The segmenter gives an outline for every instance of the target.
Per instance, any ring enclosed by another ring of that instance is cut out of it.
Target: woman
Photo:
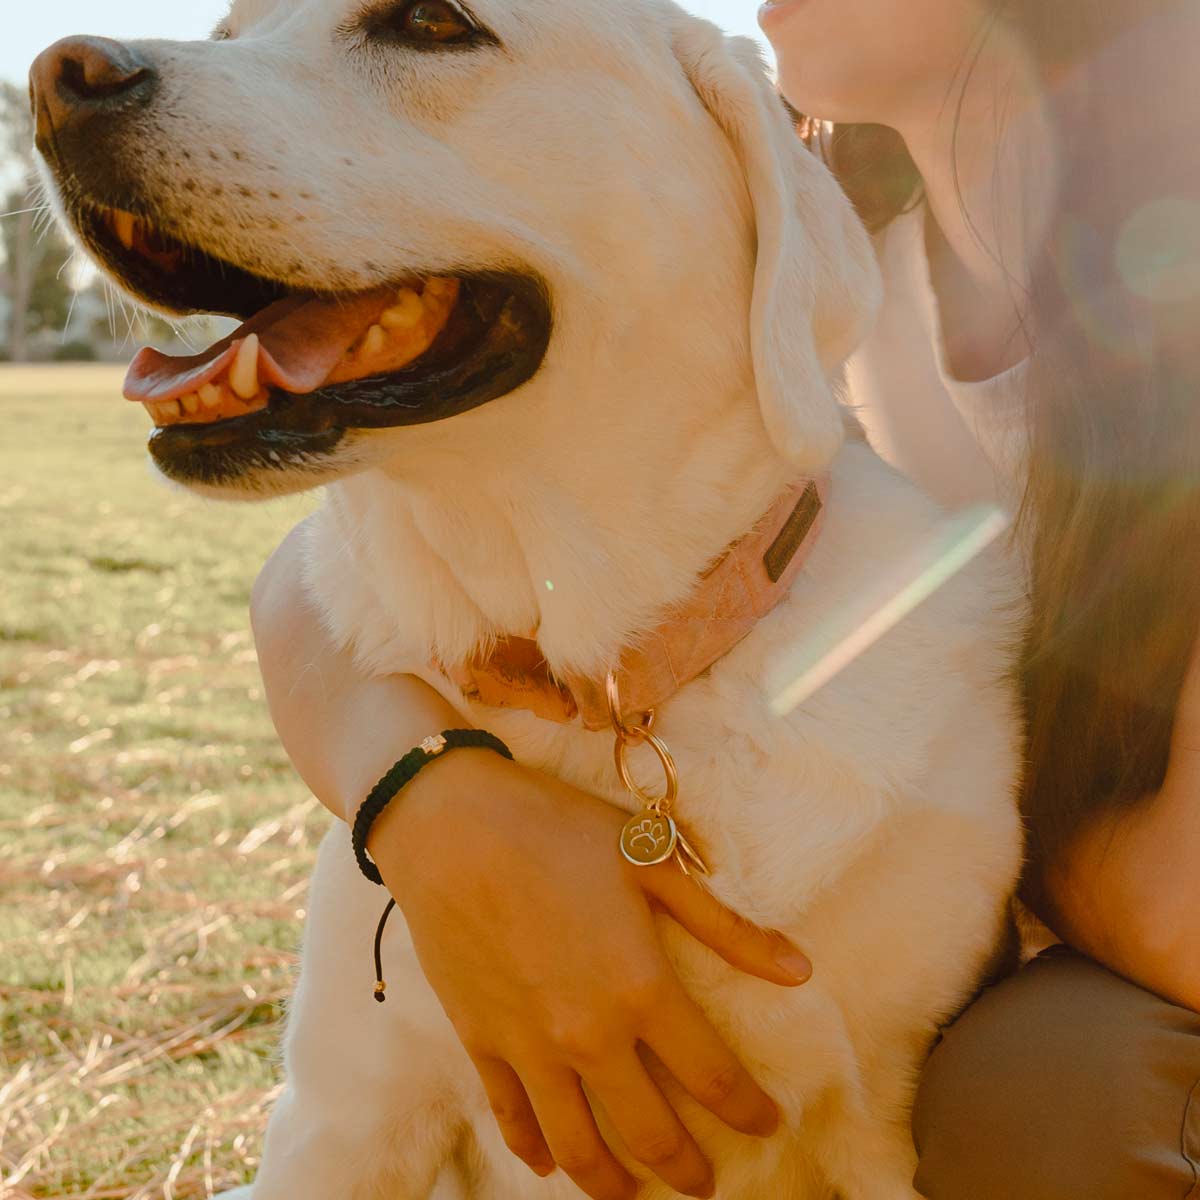
[[[1023,801],[1032,841],[1024,898],[1064,942],[984,994],[951,1029],[931,1059],[917,1107],[918,1188],[932,1200],[1141,1200],[1197,1194],[1200,1114],[1200,664],[1184,685],[1200,612],[1200,253],[1200,171],[1190,152],[1200,113],[1193,66],[1200,30],[1195,4],[1166,0],[785,0],[762,10],[790,102],[837,125],[823,145],[877,237],[889,292],[878,329],[850,366],[853,398],[878,449],[947,505],[995,496],[1017,509],[1033,604],[1022,664],[1030,737]],[[734,1128],[770,1137],[776,1109],[683,994],[659,948],[651,915],[663,911],[737,966],[785,987],[803,984],[810,965],[776,934],[751,928],[671,867],[632,871],[610,849],[623,816],[603,802],[491,755],[461,750],[422,773],[375,828],[369,848],[405,914],[426,974],[478,1067],[509,1147],[540,1174],[561,1167],[597,1200],[634,1195],[634,1185],[601,1139],[581,1086],[586,1082],[623,1111],[640,1159],[683,1194],[714,1195],[713,1172],[632,1049],[652,1039],[685,1088]],[[331,650],[302,598],[295,535],[275,554],[256,587],[253,616],[273,716],[294,762],[314,793],[339,816],[351,816],[372,784],[411,744],[462,719],[417,680],[358,678],[349,659]],[[433,852],[450,820],[457,836],[453,863]]]

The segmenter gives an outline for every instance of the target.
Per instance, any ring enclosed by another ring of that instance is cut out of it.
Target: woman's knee
[[[1055,948],[981,996],[948,1031],[932,1055],[921,1084],[913,1126],[920,1157],[916,1188],[933,1200],[1200,1200],[1200,1016],[1169,1004],[1064,948]]]

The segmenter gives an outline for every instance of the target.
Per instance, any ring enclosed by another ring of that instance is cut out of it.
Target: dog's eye
[[[464,15],[444,0],[418,0],[405,8],[401,27],[404,33],[415,39],[437,42],[457,41],[473,32],[473,27]]]
[[[447,0],[412,0],[382,14],[372,32],[413,46],[432,47],[443,45],[460,45],[478,40],[482,31],[463,11]]]

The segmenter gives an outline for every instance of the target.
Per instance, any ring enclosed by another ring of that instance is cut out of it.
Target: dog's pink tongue
[[[256,332],[261,345],[258,372],[259,382],[297,395],[312,392],[322,385],[358,338],[372,324],[394,296],[387,288],[339,298],[286,298],[265,309],[233,333],[201,354],[190,356],[170,356],[151,348],[143,348],[132,362],[123,387],[126,399],[139,402],[159,402],[179,399],[218,379],[232,364],[244,339]]]

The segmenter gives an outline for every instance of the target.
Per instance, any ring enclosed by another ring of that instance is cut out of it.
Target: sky
[[[23,84],[31,62],[42,49],[62,37],[72,34],[101,34],[115,38],[160,37],[183,39],[205,37],[228,7],[227,0],[134,0],[42,0],[4,0],[9,12],[5,15],[0,39],[0,77]],[[759,36],[755,16],[758,0],[683,0],[684,6],[733,32]]]

